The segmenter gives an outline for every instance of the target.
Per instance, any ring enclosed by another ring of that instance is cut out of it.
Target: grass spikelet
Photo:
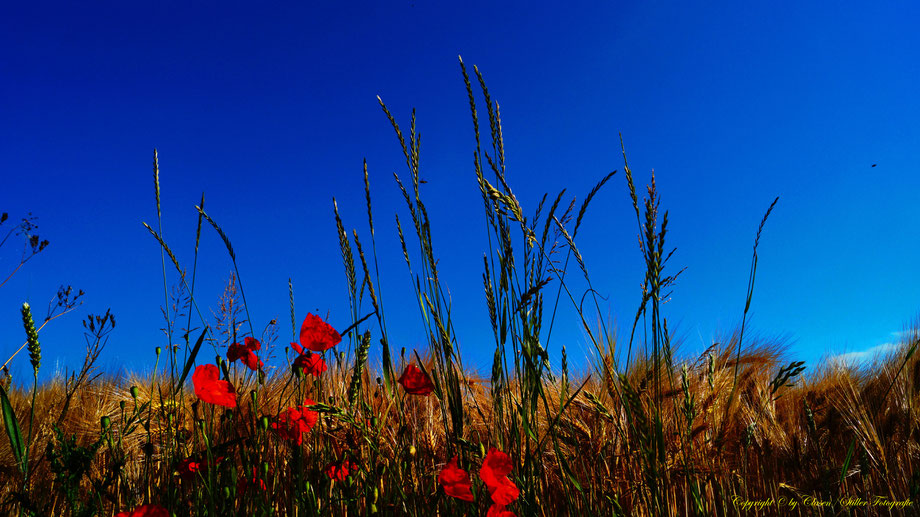
[[[353,237],[357,249],[363,272],[365,276],[365,282],[368,287],[368,290],[371,301],[376,313],[380,313],[380,309],[375,289],[371,277],[365,255],[356,230],[353,230]]]
[[[396,223],[399,239],[404,257],[407,264],[411,270],[411,263],[407,249],[406,241],[404,235],[402,228],[400,223],[398,213],[396,216]]]
[[[295,313],[294,298],[293,286],[291,277],[289,280],[288,284],[289,288],[289,299],[290,313],[292,328],[292,340],[297,341],[297,329]]]
[[[236,275],[236,280],[239,284],[240,293],[243,301],[243,305],[247,315],[247,322],[250,328],[250,334],[255,335],[246,300],[245,293],[239,271],[234,250],[229,238],[220,226],[205,212],[201,206],[195,206],[200,215],[204,217],[218,233],[224,243],[233,264]]]
[[[588,391],[584,391],[585,397],[590,401],[597,412],[600,415],[604,418],[609,421],[614,421],[614,418],[612,414],[609,410],[600,400],[596,395]]]
[[[371,340],[371,334],[368,329],[363,335],[356,351],[355,361],[351,378],[347,391],[347,398],[349,406],[353,407],[362,388],[362,380],[364,372]]]
[[[478,157],[481,147],[479,126],[478,117],[475,100],[469,76],[461,56],[458,56],[459,63],[461,68],[463,78],[468,96],[470,109],[473,119],[474,133],[476,141],[476,149],[475,153]]]
[[[373,239],[374,230],[371,200],[371,195],[368,171],[366,158],[363,162],[364,181],[365,191],[365,195],[368,218],[369,228]]]
[[[181,277],[185,277],[185,272],[181,268],[177,259],[175,255],[162,238],[162,237],[145,222],[142,222],[143,225],[159,243],[161,247],[166,253],[169,257],[174,266]]]
[[[27,303],[23,303],[21,310],[23,326],[27,337],[28,349],[31,364],[36,376],[39,369],[41,361],[41,350],[37,332],[31,312],[31,306]]]
[[[615,170],[608,174],[593,187],[586,197],[579,210],[573,232],[573,238],[576,236],[581,224],[583,218],[591,201],[608,180],[614,176],[617,171]]]
[[[540,245],[541,249],[545,249],[547,239],[553,218],[566,189],[562,189],[555,199],[545,220],[544,227],[541,238]]]
[[[195,254],[197,258],[197,256],[199,247],[201,231],[203,214],[201,211],[199,211],[196,229],[195,248]],[[202,193],[200,202],[198,206],[203,210],[205,202],[205,195],[203,191]]]
[[[159,178],[158,160],[158,156],[157,149],[154,149],[153,156],[153,173],[155,188],[155,194],[157,213],[158,220],[162,219],[161,218],[160,185]]]
[[[410,152],[399,126],[395,119],[379,95],[377,97],[378,102],[391,124],[395,131],[406,159],[407,168],[412,169],[412,161]]]
[[[204,217],[218,233],[224,243],[232,261],[235,263],[236,256],[232,245],[229,238],[220,226],[204,211],[202,206],[195,206],[200,215]]]
[[[333,202],[336,224],[339,240],[340,250],[345,268],[346,277],[348,285],[349,291],[353,296],[357,291],[356,273],[352,248],[339,213],[336,200],[333,197]]]
[[[553,217],[553,219],[564,238],[569,248],[573,253],[579,266],[584,274],[585,278],[588,278],[588,272],[582,256],[575,244],[572,238],[562,223],[557,217]]]

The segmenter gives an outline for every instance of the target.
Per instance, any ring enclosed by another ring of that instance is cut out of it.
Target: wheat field
[[[496,343],[491,375],[482,378],[465,367],[438,265],[420,185],[418,136],[414,115],[406,132],[380,100],[406,159],[407,171],[396,179],[407,204],[396,229],[427,327],[426,350],[404,350],[389,341],[377,266],[371,190],[366,164],[364,172],[368,231],[348,230],[336,208],[335,219],[351,304],[350,328],[333,330],[320,316],[296,314],[294,287],[290,284],[292,345],[287,345],[287,322],[273,321],[259,334],[252,327],[239,270],[232,274],[213,318],[200,317],[192,270],[185,267],[154,227],[147,228],[162,248],[172,306],[164,310],[175,347],[150,351],[157,361],[148,374],[112,377],[95,365],[115,323],[113,315],[89,316],[84,323],[90,339],[83,368],[69,377],[37,383],[42,360],[39,329],[27,305],[22,309],[26,340],[20,351],[30,357],[32,383],[12,383],[8,369],[1,381],[4,431],[0,437],[0,515],[293,515],[505,515],[534,516],[579,515],[916,515],[920,495],[920,323],[913,323],[895,348],[863,368],[832,361],[806,369],[782,342],[753,336],[745,327],[753,292],[759,240],[776,202],[768,208],[755,235],[748,296],[741,327],[698,354],[681,354],[660,308],[679,272],[668,269],[667,219],[653,178],[640,200],[624,151],[622,175],[626,176],[646,268],[641,303],[630,328],[612,328],[577,302],[584,297],[597,305],[596,293],[575,291],[573,277],[591,286],[591,277],[575,240],[593,199],[615,173],[603,177],[581,202],[550,195],[524,213],[505,174],[500,111],[477,68],[472,78],[461,61],[475,132],[475,171],[482,198],[489,241],[481,278]],[[596,353],[580,372],[569,367],[565,346],[551,362],[543,343],[544,318],[555,299],[578,307],[583,332]],[[216,230],[236,265],[231,238],[207,212],[199,202],[197,234]],[[74,310],[78,293],[59,292],[60,315]],[[160,171],[154,154],[154,183],[160,216]],[[280,364],[265,365],[259,357],[282,357]]]

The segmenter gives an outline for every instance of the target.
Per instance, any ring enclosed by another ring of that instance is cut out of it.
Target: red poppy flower
[[[132,511],[121,512],[115,515],[115,517],[169,517],[169,513],[168,510],[158,505],[148,504],[137,508]]]
[[[511,471],[513,467],[512,461],[508,455],[492,447],[487,454],[480,471],[480,477],[486,485],[491,495],[493,501],[500,506],[505,506],[517,499],[519,492],[518,488],[507,476]]]
[[[446,494],[452,497],[471,502],[474,500],[471,490],[471,481],[468,473],[458,467],[458,457],[454,456],[443,468],[438,477],[438,483],[442,485]]]
[[[254,488],[263,491],[267,491],[267,486],[264,480],[263,480],[258,476],[256,467],[252,467],[252,476],[248,478],[247,477],[243,477],[238,480],[237,487],[237,492],[240,496],[246,493],[249,488]]]
[[[496,503],[491,506],[488,511],[486,517],[517,517],[514,513],[510,511],[505,509],[505,506]]]
[[[415,395],[428,395],[433,391],[434,385],[429,377],[417,367],[413,364],[409,364],[406,369],[398,381],[404,388],[407,393]]]
[[[294,370],[303,369],[304,373],[318,377],[322,374],[321,373],[327,370],[327,366],[321,355],[308,353],[299,355],[294,361],[292,366]]]
[[[254,351],[256,350],[260,350],[261,344],[259,341],[252,337],[248,336],[244,338],[244,343],[247,348]]]
[[[209,464],[200,462],[192,458],[186,458],[179,463],[176,469],[178,475],[184,480],[189,480],[197,477],[199,473],[203,476],[206,475],[209,466],[212,466],[221,462],[224,458],[222,455],[213,460],[213,462]]]
[[[233,343],[228,349],[227,358],[231,363],[237,360],[242,360],[243,363],[252,370],[258,370],[263,364],[261,360],[255,355],[254,351],[260,349],[261,345],[259,341],[251,337],[247,337],[243,340],[245,344]]]
[[[295,441],[298,446],[302,445],[303,439],[302,434],[310,431],[317,421],[319,416],[317,412],[310,410],[305,407],[315,404],[311,399],[306,399],[303,406],[291,407],[279,414],[275,421],[271,423],[271,428],[282,438]]]
[[[494,503],[503,506],[510,504],[518,498],[520,490],[508,477],[501,477],[497,485],[491,486],[487,485]]]
[[[509,456],[503,452],[495,448],[490,448],[483,462],[480,473],[481,479],[487,484],[497,484],[499,478],[507,476],[511,472],[513,465]]]
[[[300,331],[300,345],[292,342],[292,347],[300,353],[303,353],[303,348],[316,352],[322,352],[335,346],[340,342],[342,338],[334,328],[317,316],[309,313],[302,324]]]
[[[237,404],[235,392],[233,386],[227,381],[223,380],[219,380],[219,371],[216,365],[209,364],[197,366],[192,378],[196,394],[198,398],[207,403],[219,405],[230,408],[235,408]]]
[[[354,463],[346,459],[339,463],[332,463],[326,466],[324,471],[330,479],[344,482],[348,476],[358,470],[358,466]]]
[[[177,471],[179,475],[183,480],[187,480],[195,478],[200,471],[201,473],[201,464],[189,458],[181,461],[177,467]]]

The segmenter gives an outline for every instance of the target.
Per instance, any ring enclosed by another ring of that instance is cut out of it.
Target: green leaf
[[[531,439],[535,441],[539,441],[537,435],[532,428],[529,421],[527,413],[521,411],[521,406],[519,404],[518,407],[521,412],[521,422],[526,435]]]
[[[182,389],[183,384],[189,373],[199,351],[208,328],[206,325],[197,341],[186,363],[179,381],[176,385],[177,387],[177,392]]]
[[[914,342],[905,357],[905,361],[909,359],[910,359],[917,349],[920,344],[920,341],[916,341],[918,342]]]
[[[571,470],[568,463],[563,456],[556,456],[560,461],[560,465],[563,471],[566,475],[569,481],[578,492],[583,492],[583,489],[581,485],[577,480]]]
[[[7,395],[6,391],[0,383],[0,406],[7,435],[9,439],[12,451],[17,464],[21,472],[25,474],[27,470],[27,456],[25,446],[22,440],[20,429],[17,419]]]
[[[854,438],[850,445],[847,455],[841,470],[841,474],[840,478],[841,488],[842,490],[842,484],[846,476],[847,471],[850,465],[854,451],[856,443],[856,438]]]

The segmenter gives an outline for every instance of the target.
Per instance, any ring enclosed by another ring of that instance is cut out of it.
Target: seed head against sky
[[[333,211],[334,196],[347,229],[355,228],[369,247],[362,164],[366,158],[371,186],[382,292],[394,350],[425,350],[427,339],[396,232],[394,215],[410,220],[392,173],[408,174],[398,141],[377,100],[378,94],[406,130],[414,107],[421,139],[421,191],[429,211],[434,246],[465,365],[488,375],[495,346],[482,287],[482,257],[488,248],[482,203],[473,168],[474,132],[458,58],[478,67],[501,111],[508,181],[529,215],[544,193],[574,195],[577,207],[598,179],[619,170],[593,200],[577,238],[602,310],[586,312],[591,326],[612,322],[624,343],[640,300],[644,270],[620,147],[620,133],[641,195],[653,172],[669,222],[666,247],[677,249],[668,265],[672,274],[686,266],[663,310],[683,354],[691,357],[740,326],[756,229],[773,198],[781,197],[763,232],[747,335],[787,343],[789,356],[813,366],[827,356],[885,348],[918,314],[918,215],[920,128],[918,5],[913,2],[802,4],[798,2],[745,3],[627,2],[292,2],[265,4],[234,2],[6,2],[0,10],[0,135],[2,235],[31,211],[48,246],[0,289],[0,355],[4,361],[25,341],[18,308],[28,301],[39,319],[61,284],[85,290],[84,304],[40,333],[45,363],[77,368],[85,350],[81,318],[111,309],[117,322],[102,359],[107,372],[150,369],[156,346],[164,346],[164,281],[159,245],[141,223],[159,228],[151,163],[154,147],[159,155],[163,236],[185,269],[192,270],[199,199],[232,241],[256,336],[277,318],[276,366],[291,335],[287,279],[293,279],[297,325],[311,311],[343,330],[351,321]],[[219,235],[206,224],[198,253],[195,298],[210,324],[233,267]],[[555,366],[563,343],[573,366],[587,369],[593,352],[570,301],[563,297],[548,347]],[[0,281],[19,264],[24,236],[13,236],[0,249]],[[178,277],[167,261],[167,288],[178,286]],[[27,355],[19,353],[12,369],[27,369]]]

